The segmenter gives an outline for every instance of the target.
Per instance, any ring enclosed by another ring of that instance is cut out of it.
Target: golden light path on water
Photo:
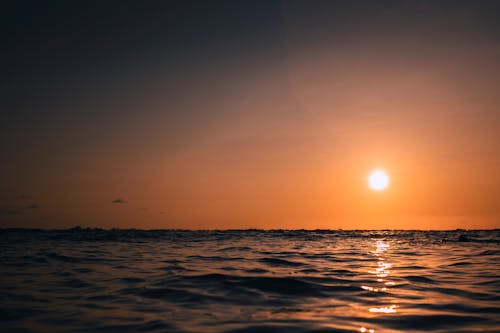
[[[390,274],[391,274],[390,270],[392,267],[391,263],[386,262],[385,255],[386,251],[390,248],[390,244],[382,240],[377,240],[375,243],[375,249],[370,252],[377,258],[377,267],[373,270],[369,270],[368,273],[374,275],[376,282],[381,285],[375,287],[366,285],[361,286],[362,289],[373,292],[388,292],[388,286],[391,286],[395,284],[394,282],[389,280]],[[370,307],[368,311],[372,313],[392,314],[397,312],[395,304],[388,304],[387,306],[377,307]],[[374,333],[375,329],[362,326],[359,330],[361,332]]]

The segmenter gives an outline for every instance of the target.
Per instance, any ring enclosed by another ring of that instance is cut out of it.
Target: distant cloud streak
[[[4,209],[0,209],[0,215],[18,215],[23,214],[23,210],[28,210],[39,209],[40,207],[39,205],[35,203],[27,204],[24,202],[18,203],[14,202],[14,203],[4,205]],[[31,198],[31,197],[24,194],[21,194],[12,199],[17,200],[25,201],[27,199]]]
[[[17,215],[21,213],[19,210],[13,209],[6,209],[4,210],[0,210],[0,215]]]

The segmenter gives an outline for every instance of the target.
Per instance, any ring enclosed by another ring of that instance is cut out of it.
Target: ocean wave
[[[40,230],[0,229],[0,318],[4,332],[159,332],[204,333],[220,332],[235,333],[258,332],[406,332],[413,331],[438,332],[496,332],[500,326],[500,280],[497,267],[500,260],[500,231],[420,231],[260,230],[200,231],[178,230],[110,230],[76,228],[69,230]]]

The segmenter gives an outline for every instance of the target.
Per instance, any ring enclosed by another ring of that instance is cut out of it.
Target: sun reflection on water
[[[388,289],[385,287],[380,288],[376,288],[372,287],[363,285],[362,287],[361,285],[362,289],[375,292],[384,292]]]
[[[390,244],[382,240],[377,240],[375,243],[375,249],[370,252],[376,257],[376,268],[368,271],[368,273],[372,274],[375,278],[376,283],[381,284],[373,286],[366,285],[362,285],[361,288],[370,292],[381,293],[379,292],[389,293],[389,289],[388,286],[392,286],[396,284],[389,280],[391,273],[392,264],[387,262],[385,256],[386,251],[390,249]],[[389,304],[389,305],[378,307],[370,307],[367,312],[374,314],[378,313],[385,314],[391,314],[397,312],[395,304]],[[374,333],[375,329],[363,327],[360,328],[360,332]]]
[[[369,311],[373,313],[396,313],[397,311],[395,310],[396,306],[397,305],[389,305],[391,306],[376,308],[370,308]]]

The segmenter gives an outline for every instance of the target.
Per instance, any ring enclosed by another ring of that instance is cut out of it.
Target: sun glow
[[[368,182],[369,186],[372,190],[379,191],[386,189],[389,185],[390,179],[386,171],[382,169],[375,169],[370,172],[370,174],[368,178]]]

